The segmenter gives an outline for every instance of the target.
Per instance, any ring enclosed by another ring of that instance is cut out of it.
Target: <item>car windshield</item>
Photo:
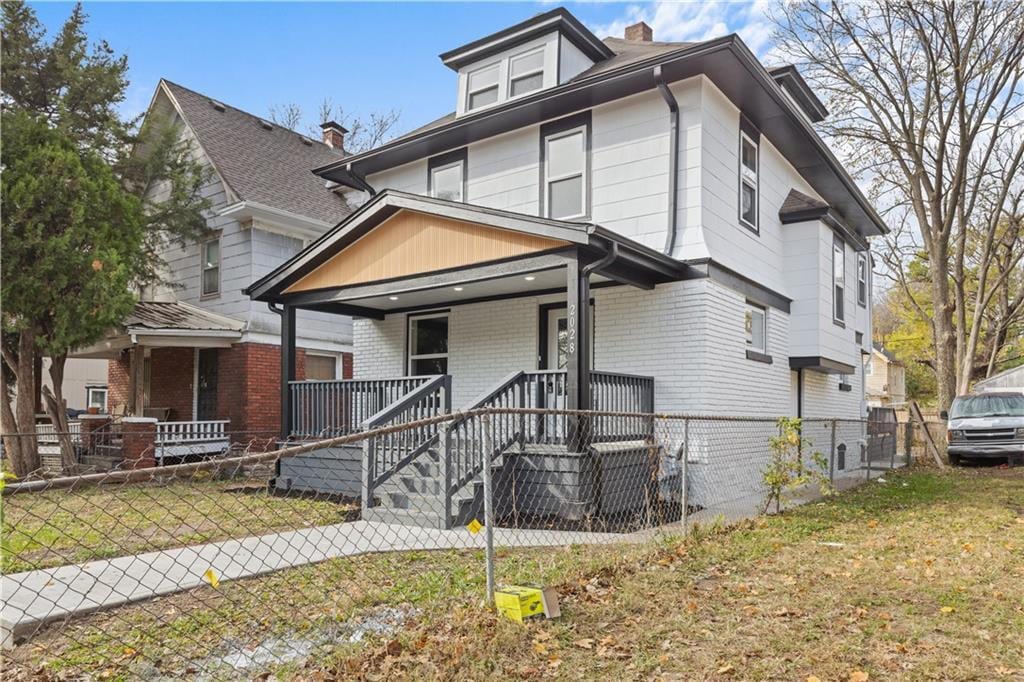
[[[956,398],[951,406],[950,417],[954,419],[969,417],[1014,416],[1024,416],[1024,395],[982,395]]]

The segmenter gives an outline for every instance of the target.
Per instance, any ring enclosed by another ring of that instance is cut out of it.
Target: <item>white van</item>
[[[953,401],[948,413],[942,412],[940,416],[947,421],[947,450],[950,463],[957,466],[963,458],[1006,458],[1010,465],[1024,464],[1024,393],[1003,391],[960,396]]]

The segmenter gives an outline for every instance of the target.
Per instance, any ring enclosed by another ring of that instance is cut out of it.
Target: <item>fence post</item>
[[[444,520],[444,528],[450,528],[452,520],[451,507],[452,492],[451,459],[450,447],[451,443],[450,427],[453,422],[443,422],[440,426],[438,442],[440,466]]]
[[[904,466],[910,466],[912,462],[913,432],[913,423],[908,416],[908,421],[904,423]]]
[[[834,486],[834,476],[836,452],[836,420],[832,418],[830,428],[831,433],[830,438],[830,450],[829,475],[830,485]]]
[[[688,533],[688,492],[687,469],[689,442],[689,418],[683,418],[683,439],[681,451],[681,458],[679,471],[680,475],[680,490],[681,520],[684,539]]]
[[[482,417],[483,433],[483,453],[484,513],[485,523],[487,604],[493,606],[495,586],[493,534],[494,530],[493,507],[493,490],[491,454],[494,449],[490,415],[485,413]]]

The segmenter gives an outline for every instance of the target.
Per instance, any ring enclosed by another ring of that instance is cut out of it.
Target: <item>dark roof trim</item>
[[[870,246],[865,238],[847,225],[840,215],[827,204],[793,189],[791,189],[778,214],[782,225],[817,220],[822,221],[845,240],[850,242],[859,250],[867,250]]]
[[[740,274],[721,264],[709,258],[703,258],[686,261],[686,265],[691,269],[686,279],[709,278],[729,288],[742,294],[749,300],[763,306],[775,308],[789,314],[792,299],[749,278]]]
[[[826,119],[829,113],[827,109],[803,78],[798,69],[792,65],[787,65],[770,69],[769,72],[778,84],[790,94],[812,122],[816,123]]]
[[[855,366],[844,363],[821,356],[803,356],[799,357],[789,357],[790,369],[808,369],[825,373],[849,375],[855,373]]]
[[[441,54],[440,58],[445,65],[454,70],[516,46],[541,35],[557,30],[593,61],[597,62],[614,56],[614,52],[569,12],[565,8],[559,7],[531,18],[507,28]]]
[[[344,184],[353,169],[365,176],[417,160],[483,139],[656,88],[652,67],[661,65],[666,83],[704,74],[768,137],[787,159],[838,212],[846,223],[855,225],[864,236],[887,233],[888,229],[856,184],[790,99],[736,34],[723,37],[660,54],[588,77],[582,77],[496,107],[463,116],[448,123],[405,136],[375,149],[313,170],[319,176]]]
[[[492,227],[530,233],[579,245],[603,247],[613,242],[619,244],[622,261],[630,263],[642,263],[649,269],[667,277],[681,277],[685,267],[678,261],[602,227],[591,224],[549,219],[474,205],[411,194],[394,190],[387,190],[377,195],[358,210],[298,254],[244,290],[251,298],[272,302],[292,283],[403,208]]]

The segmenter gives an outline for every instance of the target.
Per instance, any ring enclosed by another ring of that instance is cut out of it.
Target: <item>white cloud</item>
[[[674,42],[693,42],[706,40],[736,32],[752,51],[763,59],[772,49],[772,24],[767,15],[769,0],[757,0],[749,3],[723,2],[661,2],[628,5],[622,16],[607,24],[592,26],[592,30],[599,36],[622,37],[625,27],[643,20],[652,27],[655,40]]]

